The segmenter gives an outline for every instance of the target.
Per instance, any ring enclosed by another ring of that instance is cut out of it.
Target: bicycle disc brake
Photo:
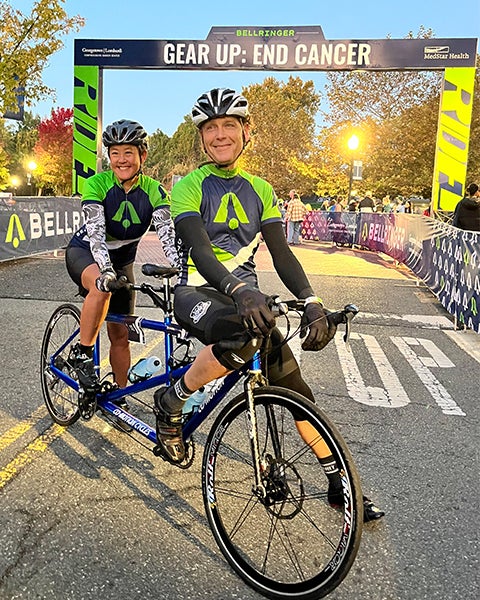
[[[264,485],[266,494],[264,498],[260,500],[264,505],[268,511],[274,515],[279,519],[293,519],[302,509],[305,496],[302,478],[295,466],[282,459],[274,459],[271,455],[267,454],[264,458],[264,471],[262,475],[262,481]]]

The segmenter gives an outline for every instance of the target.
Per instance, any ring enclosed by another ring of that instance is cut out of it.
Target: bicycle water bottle
[[[202,387],[193,393],[187,400],[184,405],[182,409],[183,414],[189,414],[197,411],[199,407],[208,397],[207,391]]]
[[[162,370],[162,364],[161,359],[155,356],[141,359],[130,368],[128,372],[128,379],[131,383],[135,383],[146,380]]]

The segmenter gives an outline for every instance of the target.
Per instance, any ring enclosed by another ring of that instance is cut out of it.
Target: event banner
[[[410,256],[405,263],[427,286],[437,297],[446,310],[456,318],[457,323],[462,324],[480,333],[480,317],[479,313],[480,305],[480,233],[461,230],[435,220],[432,224],[432,236],[420,243],[417,239],[417,249],[411,248]]]
[[[442,211],[452,212],[465,194],[465,182],[467,169],[471,123],[474,95],[475,73],[477,69],[473,68],[449,68],[445,70],[444,80],[442,89],[436,146],[434,172],[432,186],[432,208],[435,212]]]
[[[465,70],[476,68],[477,38],[376,39],[372,40],[361,39],[327,40],[319,25],[301,26],[213,26],[205,40],[75,39],[74,58],[74,137],[72,184],[73,193],[82,194],[85,179],[101,169],[101,146],[103,69],[240,70],[307,72],[312,71],[397,70]],[[462,167],[458,167],[448,158],[438,168],[435,177],[450,206],[460,199],[464,183],[459,177]],[[448,120],[455,113],[463,124],[459,94],[452,107],[444,112],[444,119]],[[442,138],[437,141],[437,158],[441,141],[444,147],[458,145],[443,127]],[[460,142],[465,143],[463,131]]]
[[[447,67],[475,67],[477,39],[473,38],[423,39],[326,40],[320,26],[298,26],[254,27],[232,26],[228,27],[212,27],[206,40],[123,40],[113,39],[97,40],[75,39],[75,65],[98,66],[105,68],[136,68],[222,70],[234,69],[249,70],[275,70],[300,71],[375,69],[443,69]]]
[[[65,246],[73,234],[83,222],[80,200],[63,197],[15,197],[12,202],[0,204],[0,261],[28,256],[43,252],[55,250]]]
[[[455,317],[458,323],[463,323],[469,328],[480,333],[480,239],[480,233],[463,231],[435,219],[413,214],[391,213],[386,214],[312,211],[306,217],[302,225],[302,238],[306,240],[330,241],[337,246],[356,246],[383,253],[406,265],[437,297],[446,310]]]

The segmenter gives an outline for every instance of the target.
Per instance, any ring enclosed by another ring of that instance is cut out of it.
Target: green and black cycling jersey
[[[232,170],[220,169],[210,163],[197,169],[178,182],[172,190],[172,217],[176,226],[187,217],[200,216],[216,257],[228,271],[242,279],[248,279],[253,276],[255,267],[254,256],[260,243],[262,225],[273,222],[281,222],[281,216],[273,189],[266,181],[253,176],[238,168]],[[205,279],[199,273],[193,261],[188,247],[182,246],[180,255],[181,267],[180,284],[201,285],[205,283]]]
[[[163,245],[165,253],[171,264],[175,264],[177,259],[173,228],[170,217],[170,203],[168,194],[158,182],[142,173],[130,190],[126,192],[113,172],[109,170],[95,175],[85,181],[82,199],[82,208],[86,222],[74,235],[70,243],[73,247],[90,248],[99,267],[104,268],[113,262],[120,267],[133,262],[139,241],[148,230],[153,221],[159,238]]]
[[[298,297],[305,297],[313,293],[303,269],[287,244],[283,231],[282,220],[277,198],[271,185],[262,179],[237,168],[231,170],[221,169],[212,164],[205,164],[176,183],[171,192],[171,211],[180,245],[180,262],[181,270],[178,285],[200,286],[207,284],[222,292],[226,291],[225,283],[239,280],[258,287],[254,257],[263,238],[272,256],[275,267],[286,287]]]

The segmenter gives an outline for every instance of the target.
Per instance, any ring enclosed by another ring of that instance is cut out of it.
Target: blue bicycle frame
[[[107,413],[127,423],[132,429],[155,444],[157,443],[156,430],[140,419],[119,407],[113,402],[124,397],[169,384],[180,377],[190,368],[190,364],[173,369],[170,365],[170,358],[174,351],[174,339],[182,334],[181,328],[172,323],[172,319],[169,315],[165,315],[165,321],[159,321],[116,314],[109,314],[105,321],[126,325],[134,319],[140,328],[164,333],[165,368],[162,374],[153,376],[147,380],[128,385],[124,388],[119,388],[97,393],[97,406]],[[261,367],[260,353],[258,350],[253,358],[242,368],[227,375],[224,379],[221,386],[187,419],[183,427],[183,437],[187,441],[195,431],[233,387],[248,371],[253,370],[259,371]],[[79,333],[78,328],[50,358],[49,363],[52,374],[60,379],[70,387],[78,391],[78,384],[76,380],[55,365],[55,358],[70,345]],[[98,366],[100,362],[100,336],[98,336],[94,348],[94,363]]]

